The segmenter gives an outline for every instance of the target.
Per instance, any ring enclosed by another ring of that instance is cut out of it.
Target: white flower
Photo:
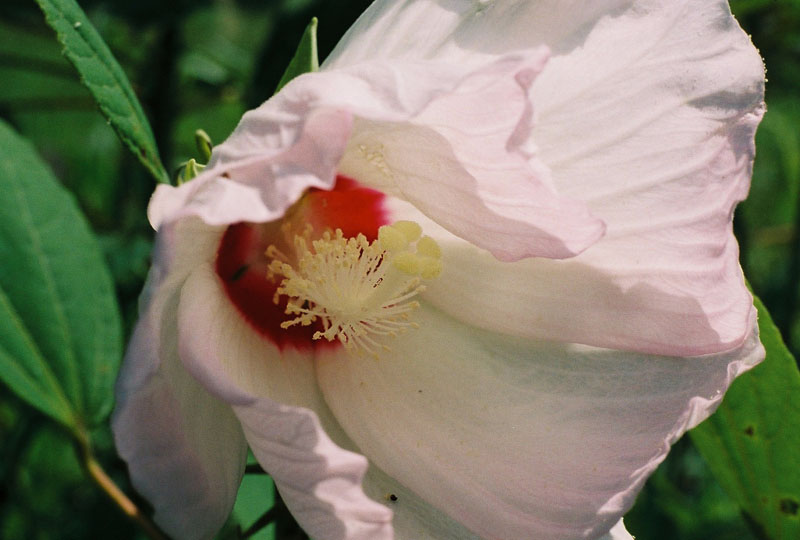
[[[723,1],[565,1],[379,0],[359,19],[318,73],[302,75],[258,109],[248,112],[199,177],[177,188],[159,187],[150,205],[150,220],[158,230],[156,251],[140,318],[120,377],[113,431],[135,485],[155,506],[157,523],[177,538],[209,538],[220,528],[234,502],[248,443],[302,526],[316,539],[444,538],[571,539],[625,534],[619,520],[676,438],[711,414],[734,377],[763,359],[751,298],[744,286],[731,227],[732,209],[748,192],[753,154],[753,134],[763,112],[764,66]]]

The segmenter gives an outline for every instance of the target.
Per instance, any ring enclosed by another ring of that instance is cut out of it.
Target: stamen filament
[[[269,266],[270,274],[283,276],[274,298],[276,304],[283,295],[288,297],[285,313],[295,317],[280,324],[283,329],[297,325],[306,326],[320,320],[323,330],[314,333],[313,339],[339,340],[347,349],[377,355],[377,350],[388,350],[388,346],[375,338],[382,336],[396,336],[419,325],[410,320],[411,314],[420,304],[410,299],[424,290],[423,281],[437,276],[441,269],[440,252],[434,241],[428,237],[421,237],[420,226],[412,222],[399,222],[393,225],[381,227],[377,240],[370,243],[362,233],[354,238],[345,238],[341,230],[327,231],[318,239],[312,241],[310,225],[294,239],[296,262],[293,267],[287,256],[271,245],[266,253],[274,259]]]

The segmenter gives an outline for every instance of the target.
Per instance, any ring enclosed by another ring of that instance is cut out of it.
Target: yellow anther
[[[416,245],[416,250],[418,254],[437,259],[441,259],[441,250],[438,244],[429,236],[424,236],[419,239]]]
[[[408,242],[413,242],[419,239],[422,233],[422,229],[420,225],[412,221],[401,220],[392,224],[391,227],[404,235]]]
[[[392,252],[404,250],[408,247],[409,242],[406,236],[398,229],[392,226],[380,226],[378,233],[378,237],[379,243],[382,249]]]
[[[420,304],[411,299],[424,290],[423,279],[433,279],[441,273],[440,249],[430,237],[421,237],[421,227],[410,220],[379,228],[377,240],[370,243],[363,234],[346,239],[341,230],[327,231],[318,239],[312,241],[310,230],[294,237],[294,262],[275,248],[269,247],[266,253],[275,255],[269,267],[270,274],[283,276],[273,300],[278,303],[281,295],[288,297],[285,313],[294,317],[280,324],[283,329],[297,325],[307,326],[319,320],[323,329],[314,333],[313,339],[339,340],[346,348],[377,355],[377,350],[387,350],[384,340],[417,326],[409,317]]]
[[[420,268],[419,276],[427,280],[435,278],[441,274],[442,268],[442,264],[441,260],[437,258],[428,257],[422,256],[424,257],[418,257]]]
[[[419,276],[423,268],[422,266],[420,258],[416,255],[408,251],[397,253],[392,259],[392,266],[396,269],[404,273],[413,276]]]

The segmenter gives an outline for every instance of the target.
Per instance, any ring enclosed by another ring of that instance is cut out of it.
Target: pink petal
[[[447,59],[454,63],[474,65],[492,56],[546,44],[554,53],[559,54],[580,44],[596,22],[602,18],[617,16],[626,9],[642,11],[642,2],[627,0],[595,0],[590,2],[559,0],[540,0],[533,2],[527,0],[442,2],[434,0],[376,0],[349,30],[323,64],[323,69],[337,69],[369,60],[426,59]],[[670,0],[648,2],[648,6],[670,3]]]
[[[528,143],[533,111],[526,93],[547,60],[545,47],[492,59],[469,71],[457,64],[420,61],[390,64],[366,63],[336,71],[307,74],[292,81],[280,94],[245,116],[232,136],[216,149],[209,168],[196,179],[178,188],[160,186],[150,205],[150,220],[156,228],[163,221],[195,214],[211,225],[242,221],[261,222],[275,220],[309,187],[332,188],[336,168],[363,184],[402,195],[449,230],[507,260],[533,256],[570,258],[596,241],[605,231],[602,222],[590,215],[583,203],[561,196],[553,186],[548,170],[535,156],[536,149]],[[355,119],[351,137],[351,114]]]
[[[340,171],[365,183],[376,185],[412,203],[423,213],[454,234],[489,251],[500,260],[515,260],[528,257],[564,258],[574,256],[598,240],[604,233],[604,224],[588,212],[582,203],[562,196],[554,189],[548,170],[536,156],[536,149],[528,144],[533,112],[526,91],[547,62],[546,48],[498,59],[462,77],[455,86],[433,99],[407,123],[391,123],[375,119],[357,121]],[[407,86],[429,84],[424,75],[407,67],[406,71],[415,75],[397,86],[401,91]],[[370,64],[371,77],[387,68]],[[434,63],[427,68],[431,73],[440,74],[441,70]],[[366,64],[349,69],[364,72]]]
[[[614,527],[612,527],[608,534],[602,537],[600,540],[636,540],[628,532],[625,527],[622,519],[620,519]]]
[[[160,235],[155,253],[170,253],[169,261],[158,257],[150,275],[145,308],[135,330],[116,388],[117,402],[112,421],[115,442],[120,456],[126,461],[134,486],[155,508],[155,522],[176,539],[211,538],[222,526],[232,509],[245,464],[247,446],[239,422],[229,407],[202,388],[183,368],[178,357],[176,314],[179,277],[196,253],[186,253],[170,243],[170,239],[185,233],[195,225],[187,222]],[[203,235],[195,235],[194,247],[202,253]]]
[[[311,108],[310,104],[301,100],[287,104],[278,99],[244,115],[239,127],[228,140],[216,147],[206,170],[193,180],[178,187],[159,185],[152,198],[148,210],[148,216],[153,227],[158,229],[162,223],[196,215],[209,225],[225,225],[241,221],[264,222],[277,220],[310,187],[329,189],[334,185],[337,166],[350,133],[352,118],[346,111],[321,107]]]
[[[258,461],[273,478],[283,498],[296,520],[311,537],[321,540],[389,540],[393,538],[392,511],[369,499],[362,491],[361,484],[367,465],[366,459],[361,455],[343,450],[328,438],[314,413],[306,409],[282,406],[262,398],[250,405],[236,407],[236,412],[244,428],[247,439]]]
[[[535,139],[560,191],[586,201],[592,212],[607,223],[607,235],[592,250],[573,262],[587,265],[603,275],[612,275],[614,287],[657,306],[659,298],[668,298],[661,306],[673,315],[690,315],[691,325],[708,330],[680,340],[672,354],[701,354],[738,346],[748,333],[752,305],[738,266],[738,249],[732,233],[732,209],[748,192],[752,170],[754,132],[763,113],[764,70],[757,52],[730,14],[727,3],[702,1],[665,2],[598,22],[582,47],[554,59],[539,79],[533,93],[539,113]],[[659,328],[659,315],[646,308],[643,338],[668,342],[670,335]],[[607,312],[629,322],[641,314],[617,301]],[[588,289],[587,279],[568,284]]]
[[[422,539],[449,540],[482,540],[463,525],[424,500],[417,494],[389,476],[371,463],[369,470],[364,480],[364,489],[373,499],[381,501],[393,511],[394,540],[418,540]]]
[[[377,467],[464,526],[483,537],[563,539],[600,537],[612,527],[634,502],[635,495],[678,437],[712,413],[733,378],[764,358],[755,327],[742,348],[723,354],[689,358],[671,358],[514,338],[470,328],[424,305],[414,316],[420,327],[389,342],[392,350],[376,359],[332,351],[318,355],[317,374],[327,403],[350,438]]]
[[[310,354],[285,351],[282,355],[275,346],[251,329],[229,302],[211,265],[207,263],[196,268],[182,289],[178,317],[181,358],[188,369],[208,390],[233,406],[249,444],[260,464],[273,478],[287,505],[303,528],[316,539],[380,540],[392,538],[391,511],[369,499],[362,491],[361,482],[368,463],[363,456],[343,449],[333,443],[321,426],[317,415],[309,409],[321,401],[311,369]]]
[[[751,316],[752,300],[741,279],[737,246],[733,241],[728,245],[732,252],[722,254],[718,263],[730,281],[728,296],[707,297],[700,283],[685,290],[669,289],[657,282],[639,281],[583,262],[589,254],[562,261],[535,259],[506,263],[452,235],[428,219],[409,204],[394,199],[386,202],[392,220],[411,219],[421,224],[425,233],[433,237],[442,248],[443,271],[441,276],[428,284],[423,296],[434,305],[467,324],[516,336],[582,344],[654,354],[685,356],[715,353],[738,347],[749,330],[741,321]]]
[[[440,242],[452,244],[445,252],[445,276],[426,293],[431,302],[471,324],[517,335],[659,354],[694,355],[718,352],[738,347],[748,334],[753,302],[743,283],[731,221],[734,206],[748,193],[754,149],[752,137],[763,112],[763,66],[754,47],[732,18],[725,2],[639,2],[579,28],[559,18],[558,23],[572,29],[552,38],[553,57],[533,85],[533,102],[538,107],[533,137],[540,150],[538,156],[552,171],[552,179],[558,192],[586,202],[591,212],[607,224],[607,234],[587,251],[568,261],[533,260],[511,266],[498,265],[489,257],[440,233]],[[512,36],[517,36],[509,11],[492,3],[480,17],[469,19],[476,32],[481,20],[494,20]],[[395,217],[413,219],[414,212],[399,210]],[[516,9],[521,18],[527,8],[520,4]]]

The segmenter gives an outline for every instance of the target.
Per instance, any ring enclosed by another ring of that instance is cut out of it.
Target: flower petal
[[[636,540],[628,532],[625,527],[622,519],[620,519],[614,527],[612,527],[608,534],[602,537],[600,540]]]
[[[151,502],[155,510],[155,521],[171,536],[182,539],[211,538],[223,525],[233,506],[245,465],[247,446],[239,422],[229,407],[202,388],[183,368],[178,357],[176,314],[180,277],[196,253],[178,249],[171,240],[197,228],[195,223],[184,223],[158,236],[156,253],[170,253],[169,257],[157,257],[144,295],[145,305],[127,352],[116,390],[117,402],[112,421],[115,442],[120,455],[126,461],[134,487]],[[202,253],[204,234],[194,234],[195,248]]]
[[[258,461],[272,477],[283,498],[296,520],[311,537],[322,540],[391,540],[393,535],[391,510],[369,499],[363,492],[361,484],[368,461],[361,455],[341,449],[328,438],[314,413],[306,409],[282,406],[263,398],[247,406],[236,406],[236,412],[243,425],[247,439]]]
[[[219,531],[230,513],[234,503],[246,460],[247,445],[240,426],[230,407],[211,395],[184,371],[177,358],[161,358],[161,365],[152,372],[157,355],[150,347],[158,330],[149,327],[147,321],[141,321],[135,333],[121,378],[139,378],[144,371],[151,371],[141,386],[117,390],[118,401],[112,424],[118,453],[127,463],[133,485],[155,508],[155,522],[172,537],[180,539],[210,538]]]
[[[318,353],[317,372],[325,399],[345,431],[372,462],[427,501],[481,536],[511,538],[595,538],[605,533],[632,504],[645,479],[665,457],[671,443],[713,411],[733,377],[764,358],[755,327],[744,347],[727,354],[690,358],[666,358],[587,347],[518,339],[470,328],[425,305],[414,316],[420,327],[389,342],[392,349],[377,360],[334,351]]]
[[[366,493],[375,500],[382,501],[393,510],[394,540],[418,540],[422,539],[441,540],[481,540],[480,538],[434,506],[421,499],[418,495],[379,469],[371,463],[368,472],[364,480],[364,488]]]
[[[313,370],[311,350],[299,351],[288,348],[282,352],[266,338],[256,332],[236,309],[225,293],[221,282],[210,261],[196,266],[181,289],[178,323],[181,356],[188,369],[203,385],[229,403],[248,404],[256,398],[265,398],[296,407],[314,408],[322,401]]]
[[[733,253],[723,253],[718,264],[729,274],[728,295],[710,299],[700,284],[683,290],[667,288],[656,280],[639,279],[593,266],[585,261],[589,253],[567,260],[530,259],[504,264],[488,253],[454,236],[424,216],[410,204],[391,198],[384,203],[391,220],[413,220],[421,225],[426,234],[434,238],[442,249],[443,270],[441,277],[426,284],[425,299],[452,316],[470,325],[515,336],[574,343],[654,354],[688,356],[720,352],[740,346],[749,329],[737,323],[739,319],[750,317],[752,310],[752,300],[742,281],[735,241],[727,246]]]
[[[323,69],[337,69],[368,60],[427,58],[444,59],[468,65],[484,61],[487,55],[501,55],[511,51],[546,45],[557,54],[579,45],[596,22],[605,16],[614,16],[637,2],[630,0],[595,0],[591,2],[556,0],[541,0],[534,2],[526,0],[460,0],[445,2],[434,0],[376,0],[349,30],[323,64]]]
[[[738,346],[748,333],[753,301],[743,284],[731,219],[734,207],[748,193],[754,153],[754,133],[763,113],[764,70],[760,57],[723,2],[696,1],[648,3],[598,23],[580,48],[553,59],[532,90],[539,111],[534,138],[560,192],[579,197],[608,225],[606,237],[576,261],[614,278],[614,285],[625,291],[653,291],[658,296],[695,299],[695,314],[703,314],[717,339],[709,332],[690,338],[686,353],[676,349],[674,354],[701,354]],[[624,312],[618,318],[630,320],[632,311],[617,303]],[[687,305],[670,311],[686,311]]]
[[[529,87],[546,62],[548,53],[545,48],[500,58],[468,74],[453,88],[434,98],[405,124],[361,117],[356,123],[340,171],[367,184],[375,185],[412,203],[422,212],[454,234],[488,250],[500,260],[514,260],[535,256],[553,258],[572,257],[594,243],[603,235],[604,225],[576,200],[565,198],[554,189],[548,170],[536,156],[536,149],[529,144],[533,111],[527,95]],[[405,69],[416,76],[398,85],[401,90],[407,86],[427,84],[422,73]],[[428,69],[433,73],[442,72],[437,65],[431,64]],[[379,67],[369,63],[370,78]],[[362,65],[347,70],[363,72]]]
[[[301,99],[282,107],[284,101],[277,101],[245,114],[239,127],[229,139],[214,148],[208,167],[194,179],[178,187],[158,185],[148,208],[148,216],[153,228],[158,229],[162,223],[196,215],[209,225],[224,225],[241,221],[264,222],[276,220],[310,187],[329,189],[334,185],[337,166],[350,133],[352,118],[347,111],[318,107],[312,109],[309,103]]]
[[[596,241],[605,231],[601,221],[590,215],[583,203],[559,195],[529,141],[533,113],[527,91],[548,58],[546,47],[495,58],[470,70],[453,63],[421,61],[388,64],[368,62],[337,71],[312,73],[296,78],[271,100],[245,116],[231,137],[216,149],[208,169],[191,182],[177,188],[159,186],[150,206],[150,221],[156,227],[165,220],[195,215],[212,225],[242,221],[261,222],[275,220],[309,187],[331,189],[337,164],[340,172],[364,184],[403,196],[455,234],[485,248],[503,260],[535,256],[572,257]],[[350,121],[356,118],[351,137]]]
[[[311,369],[310,354],[287,351],[280,353],[275,346],[252,330],[227,299],[210,262],[196,267],[182,288],[178,316],[181,358],[189,371],[210,391],[232,405],[254,454],[262,466],[272,477],[293,515],[308,533],[318,539],[388,539],[392,537],[391,511],[369,499],[362,491],[361,482],[367,467],[366,459],[333,443],[323,429],[316,414],[309,408],[321,399]]]
[[[560,193],[586,201],[592,213],[607,224],[607,234],[589,250],[569,261],[530,261],[514,266],[502,266],[467,246],[457,245],[445,255],[445,277],[432,286],[427,296],[441,308],[479,326],[518,335],[670,355],[694,355],[718,352],[738,347],[748,334],[753,302],[743,283],[731,221],[734,205],[748,193],[754,149],[753,134],[763,112],[763,66],[757,52],[731,16],[726,2],[687,1],[683,2],[636,2],[552,43],[554,56],[532,87],[538,115],[533,137]],[[484,15],[502,11],[495,3]],[[470,301],[461,301],[465,290]]]

